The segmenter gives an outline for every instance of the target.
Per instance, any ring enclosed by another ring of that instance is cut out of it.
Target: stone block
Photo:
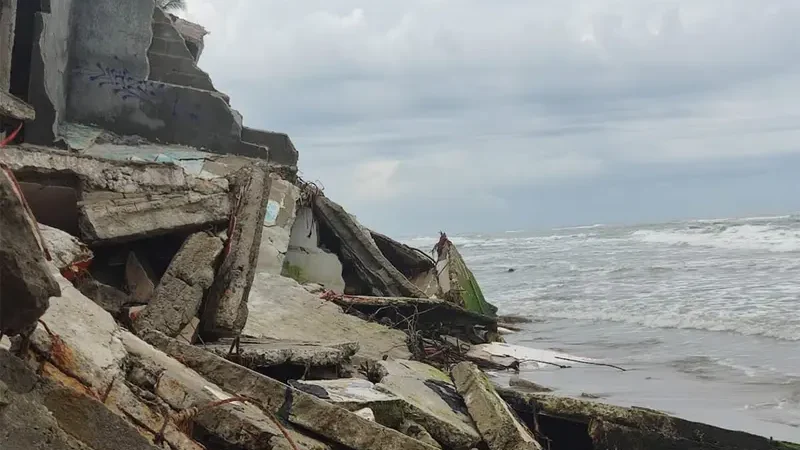
[[[456,365],[452,370],[452,376],[458,392],[463,398],[469,412],[485,442],[491,450],[538,450],[542,448],[529,431],[520,421],[516,415],[496,391],[486,376],[475,364],[468,362],[463,362]]]
[[[259,161],[238,171],[232,177],[232,191],[233,215],[228,232],[229,239],[226,245],[226,253],[219,269],[217,277],[208,295],[207,304],[202,320],[204,333],[224,337],[236,336],[244,327],[248,317],[248,299],[257,268],[259,253],[270,186],[269,174],[265,162]]]
[[[46,261],[36,222],[23,203],[23,196],[10,172],[0,164],[0,238],[0,314],[0,332],[12,335],[18,334],[35,325],[37,320],[48,309],[50,297],[59,295],[60,289]]]
[[[178,336],[198,313],[206,292],[214,281],[214,265],[223,248],[223,243],[218,237],[202,232],[188,237],[172,261],[156,288],[150,303],[134,322],[134,329],[139,333],[148,329],[158,330],[172,337]]]

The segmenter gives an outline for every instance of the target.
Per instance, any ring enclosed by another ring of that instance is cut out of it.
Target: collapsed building
[[[442,233],[435,258],[367,228],[317,188],[298,177],[298,151],[286,134],[249,128],[198,64],[206,30],[155,7],[152,0],[76,0],[48,1],[0,0],[0,204],[0,448],[7,449],[309,449],[487,449],[738,448],[745,449],[794,448],[768,439],[680,420],[658,413],[496,389],[479,368],[518,369],[520,361],[503,356],[495,307],[488,303],[457,249]]]

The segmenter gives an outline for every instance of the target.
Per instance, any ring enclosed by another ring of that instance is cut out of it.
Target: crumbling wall
[[[242,141],[266,147],[269,149],[271,164],[296,167],[299,155],[291,140],[287,134],[260,130],[244,127],[241,134]]]
[[[148,79],[211,91],[216,91],[208,74],[197,67],[195,57],[190,51],[185,40],[173,24],[169,16],[159,8],[155,8],[153,16],[153,40],[148,52],[148,58],[150,62],[150,75]]]
[[[37,111],[36,120],[27,124],[25,132],[26,141],[34,144],[51,145],[57,138],[59,123],[65,119],[67,106],[67,89],[69,77],[69,68],[73,0],[48,1],[49,9],[35,14],[34,24],[28,101]]]
[[[74,35],[68,107],[69,121],[97,125],[122,135],[137,135],[152,141],[182,144],[205,149],[218,153],[229,153],[265,159],[268,152],[262,147],[244,145],[241,141],[241,116],[228,107],[224,94],[149,80],[150,68],[147,52],[153,40],[152,20],[154,8],[154,0],[132,0],[121,2],[114,0],[79,1],[75,4],[73,34]]]

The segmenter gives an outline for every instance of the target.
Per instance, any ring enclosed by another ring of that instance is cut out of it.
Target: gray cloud
[[[800,96],[800,40],[794,38],[800,7],[794,0],[564,0],[488,2],[484,0],[387,0],[367,3],[344,0],[190,0],[188,16],[211,29],[202,63],[251,126],[288,132],[301,152],[301,168],[306,178],[322,180],[330,195],[375,227],[418,229],[418,225],[478,230],[504,220],[518,227],[570,223],[586,216],[575,211],[588,210],[573,193],[612,189],[620,199],[629,189],[609,186],[608,179],[625,181],[656,198],[670,187],[668,180],[645,188],[627,176],[668,173],[673,181],[701,166],[720,167],[795,157],[800,140],[798,100]],[[571,207],[542,209],[555,217],[520,212],[521,199],[547,195],[554,202],[579,202]],[[665,195],[664,214],[678,216],[694,211],[677,197]],[[611,204],[602,216],[635,221],[636,213]],[[687,186],[712,197],[725,194],[694,181]],[[731,170],[713,175],[716,185],[741,173]]]

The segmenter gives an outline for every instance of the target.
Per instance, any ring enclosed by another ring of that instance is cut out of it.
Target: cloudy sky
[[[511,230],[600,223],[648,222],[679,218],[723,217],[800,211],[800,38],[800,3],[796,0],[256,0],[188,0],[186,16],[210,29],[201,63],[220,90],[227,92],[248,126],[288,132],[300,152],[300,169],[305,180],[320,180],[328,195],[373,228],[396,234]]]

